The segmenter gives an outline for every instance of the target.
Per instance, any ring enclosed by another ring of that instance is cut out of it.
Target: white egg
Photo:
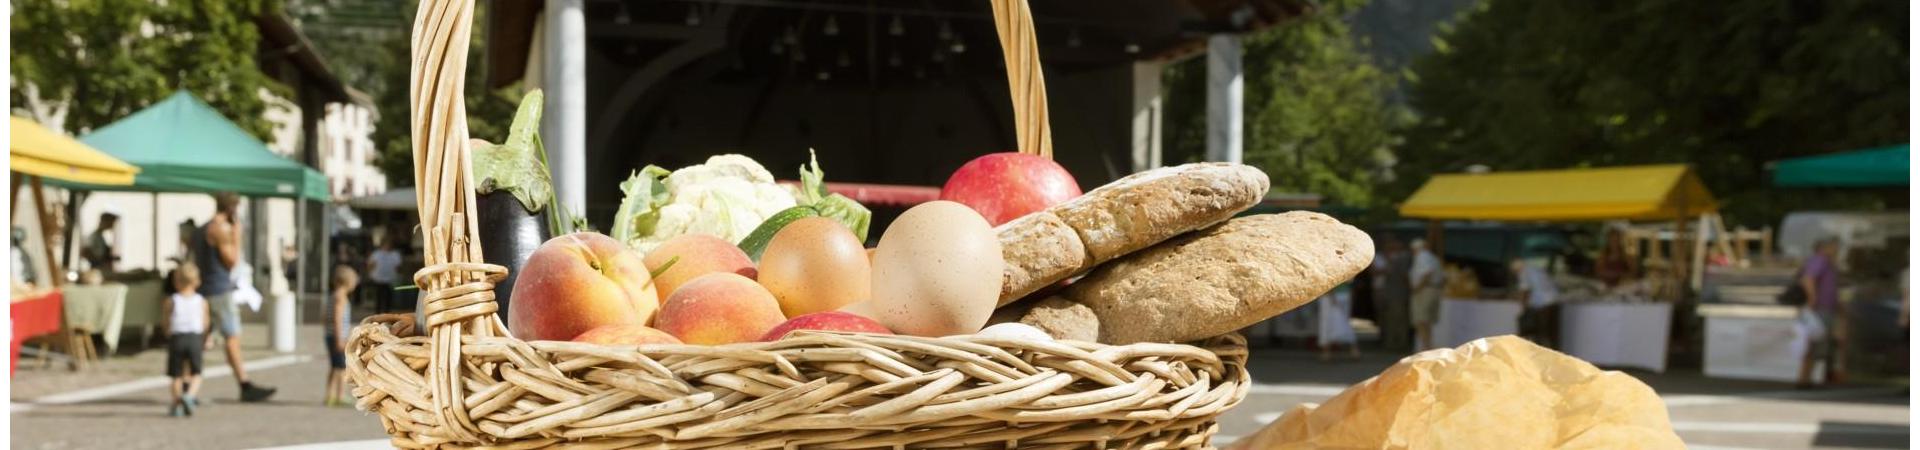
[[[1048,341],[1055,339],[1044,331],[1036,327],[1022,323],[1013,322],[990,325],[974,335],[978,337],[985,337],[1015,340]]]
[[[984,326],[997,303],[1004,263],[997,235],[981,215],[964,205],[948,201],[933,201],[913,207],[894,220],[882,235],[873,257],[870,304],[861,306],[870,316],[897,333],[917,336],[932,337],[975,332]]]

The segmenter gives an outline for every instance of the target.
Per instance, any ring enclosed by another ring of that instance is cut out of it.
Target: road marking
[[[1813,434],[1819,432],[1820,425],[1812,423],[1784,422],[1713,422],[1678,421],[1670,423],[1675,432],[1707,432],[1740,433],[1805,434]]]
[[[384,450],[392,448],[392,443],[390,439],[373,439],[369,440],[328,442],[287,446],[260,448],[254,450],[355,450],[359,449],[378,450]]]
[[[49,395],[34,399],[29,404],[11,403],[11,412],[32,411],[36,406],[73,404],[95,401],[145,390],[168,387],[173,379],[162,376],[152,376],[124,382]],[[312,356],[303,355],[282,355],[245,362],[246,367],[254,372],[310,361]],[[231,376],[231,367],[223,365],[202,371],[202,379],[211,379]]]
[[[1902,393],[1903,388],[1883,387],[1866,388],[1835,389],[1827,390],[1796,390],[1762,391],[1725,395],[1699,395],[1691,394],[1663,396],[1663,400],[1670,409],[1676,407],[1705,406],[1727,404],[1758,400],[1798,400],[1861,397]]]
[[[1670,408],[1729,404],[1757,400],[1798,400],[1861,397],[1902,393],[1903,388],[1891,387],[1869,387],[1844,389],[1759,391],[1722,395],[1700,394],[1686,394],[1662,396],[1663,402]],[[1249,387],[1249,393],[1258,394],[1299,396],[1326,399],[1344,392],[1349,386],[1316,384],[1275,384],[1255,383]]]
[[[1325,398],[1334,396],[1346,390],[1349,386],[1333,385],[1281,384],[1269,384],[1255,383],[1249,387],[1249,392],[1259,394],[1306,396]]]

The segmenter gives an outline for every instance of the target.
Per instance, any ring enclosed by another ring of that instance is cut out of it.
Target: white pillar
[[[1161,85],[1162,62],[1134,62],[1132,73],[1132,90],[1131,159],[1133,171],[1137,172],[1159,168],[1163,164],[1162,147],[1163,95]]]
[[[543,85],[545,100],[541,132],[549,157],[557,200],[574,214],[585,215],[586,175],[586,68],[585,53],[586,27],[582,5],[584,0],[547,0],[544,14]]]
[[[1243,146],[1243,111],[1242,40],[1237,34],[1215,34],[1208,38],[1207,65],[1207,161],[1241,163]]]

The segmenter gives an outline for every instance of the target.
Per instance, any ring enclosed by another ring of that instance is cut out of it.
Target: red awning
[[[901,207],[909,207],[939,199],[940,189],[936,187],[922,186],[827,182],[826,186],[829,192],[840,194],[866,205],[883,205]],[[780,184],[797,185],[797,180],[780,180]]]

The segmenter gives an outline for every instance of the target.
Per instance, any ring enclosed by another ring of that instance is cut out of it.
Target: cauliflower
[[[710,157],[704,164],[690,166],[670,173],[656,166],[650,166],[636,173],[621,185],[624,198],[616,214],[613,237],[642,252],[650,251],[664,241],[683,234],[698,233],[713,235],[734,243],[744,238],[769,216],[796,205],[796,199],[792,192],[776,183],[770,172],[748,157],[731,154]]]

